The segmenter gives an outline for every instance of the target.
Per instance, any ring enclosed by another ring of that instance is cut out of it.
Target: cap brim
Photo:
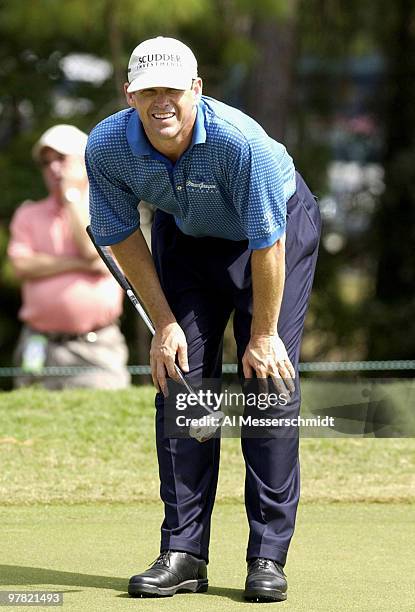
[[[46,148],[49,148],[63,155],[73,154],[73,151],[65,147],[65,143],[56,142],[56,140],[50,141],[47,139],[41,140],[34,145],[32,149],[32,156],[35,161],[39,161],[42,150]]]
[[[87,134],[78,129],[76,126],[65,124],[58,124],[46,130],[32,148],[32,155],[35,160],[39,162],[39,157],[43,148],[50,148],[64,155],[84,155],[87,141]]]
[[[52,149],[58,153],[64,155],[77,155],[82,157],[84,155],[85,149],[81,150],[76,149],[76,150],[73,149],[64,145],[53,143],[44,142],[36,144],[32,149],[32,156],[35,161],[39,163],[43,149],[48,148]]]
[[[129,93],[145,89],[156,87],[160,87],[184,90],[191,89],[192,82],[195,77],[184,76],[180,73],[178,74],[171,70],[166,74],[148,74],[141,75],[135,79],[133,79],[127,89]]]

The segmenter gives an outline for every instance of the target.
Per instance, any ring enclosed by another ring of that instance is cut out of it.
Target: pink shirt
[[[25,281],[22,287],[22,306],[19,312],[19,318],[30,326],[39,331],[81,334],[110,324],[121,315],[123,295],[122,291],[110,273],[96,274],[79,271],[61,273],[48,277]],[[79,256],[78,248],[73,238],[65,209],[57,203],[52,196],[38,202],[28,202],[23,204],[16,210],[10,226],[11,238],[8,248],[9,258],[28,256],[38,252],[65,257]]]

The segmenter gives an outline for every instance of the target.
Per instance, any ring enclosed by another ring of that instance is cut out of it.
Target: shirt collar
[[[135,155],[157,157],[157,152],[148,140],[137,111],[133,110],[127,122],[126,133],[127,140],[131,150]],[[204,105],[202,100],[201,102],[197,107],[197,113],[195,121],[190,149],[195,145],[207,142],[206,141],[206,133],[204,117]]]
[[[201,101],[197,107],[197,113],[193,131],[193,134],[191,143],[190,148],[197,144],[201,144],[206,142],[205,116],[204,114],[205,110],[203,101]]]
[[[151,155],[153,149],[146,136],[140,119],[137,111],[132,110],[130,117],[127,124],[126,133],[127,140],[131,150],[136,155],[144,156],[147,155]]]

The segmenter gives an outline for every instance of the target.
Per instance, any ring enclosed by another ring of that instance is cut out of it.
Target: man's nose
[[[168,96],[166,92],[158,92],[158,93],[155,99],[155,103],[159,106],[164,107],[164,106],[168,106],[170,103]]]
[[[52,161],[51,161],[49,165],[52,172],[56,173],[60,173],[61,172],[62,164],[62,160],[57,159]]]

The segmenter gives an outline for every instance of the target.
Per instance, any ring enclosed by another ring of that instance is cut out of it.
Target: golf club
[[[154,337],[155,331],[153,324],[138,299],[130,284],[109,250],[108,247],[97,245],[90,226],[88,225],[86,230],[94,246],[102,260],[115,279],[125,292],[149,330]],[[225,416],[223,412],[218,410],[213,410],[199,400],[198,401],[199,405],[210,414],[214,415],[213,423],[209,425],[202,424],[200,418],[197,424],[189,426],[189,435],[200,442],[205,442],[214,436],[216,431],[221,426]],[[185,387],[189,394],[197,397],[196,393],[191,386],[186,380],[184,375],[179,366],[175,363],[175,370],[181,382]]]

